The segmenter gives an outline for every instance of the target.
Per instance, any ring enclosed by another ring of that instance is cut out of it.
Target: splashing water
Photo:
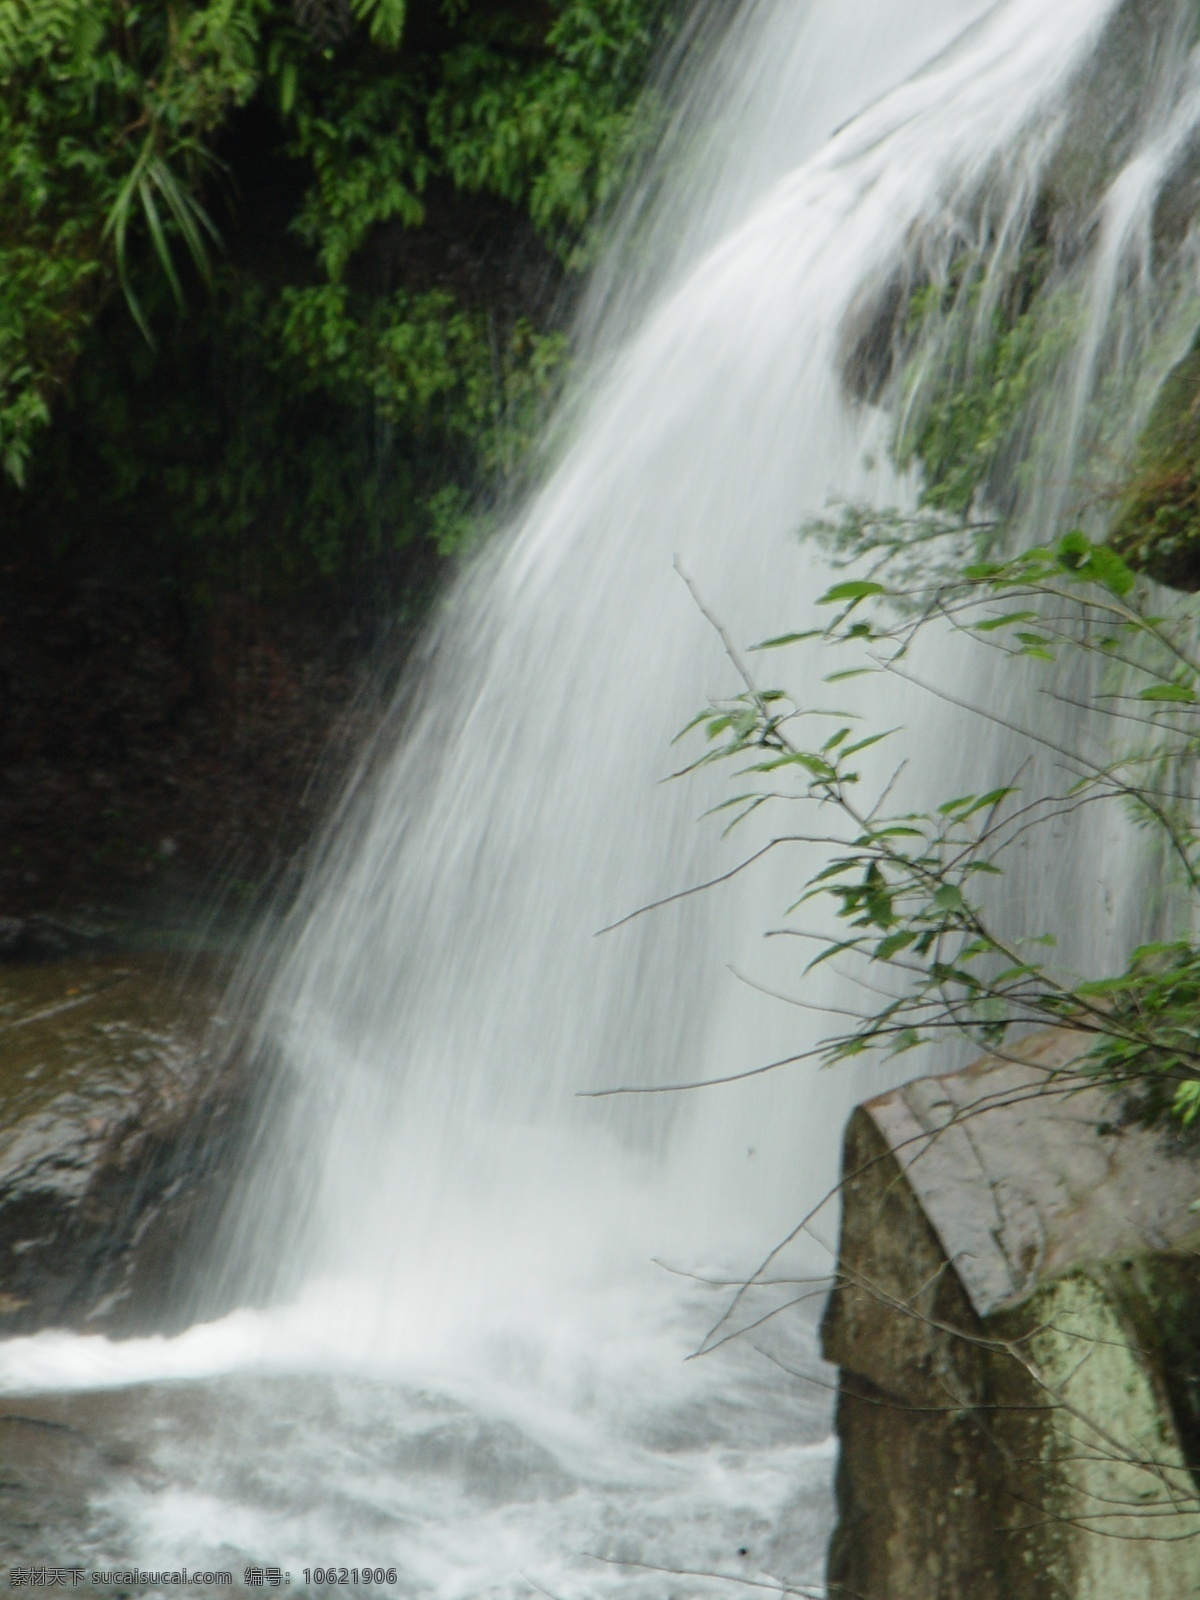
[[[674,567],[682,565],[738,642],[804,626],[828,580],[822,555],[789,536],[832,495],[910,505],[916,487],[885,464],[896,386],[855,402],[845,334],[914,260],[973,241],[997,274],[1020,248],[1126,11],[1113,0],[925,0],[902,7],[873,0],[747,4],[702,66],[684,75],[663,158],[622,212],[581,325],[587,359],[540,493],[453,593],[402,696],[405,723],[396,753],[362,776],[259,997],[259,1048],[278,1064],[282,1089],[222,1241],[226,1285],[255,1305],[172,1338],[123,1342],[46,1333],[0,1349],[0,1383],[11,1392],[53,1394],[100,1433],[141,1441],[103,1492],[88,1488],[50,1542],[94,1563],[274,1561],[293,1573],[325,1564],[396,1566],[398,1593],[443,1596],[673,1594],[672,1569],[819,1584],[832,1463],[826,1396],[781,1369],[817,1370],[812,1317],[802,1307],[700,1361],[684,1364],[737,1281],[835,1182],[839,1128],[851,1103],[887,1080],[865,1068],[820,1078],[804,1064],[702,1093],[585,1097],[728,1076],[805,1050],[824,1027],[742,983],[795,990],[794,952],[760,940],[804,875],[792,857],[596,935],[631,912],[729,869],[766,836],[721,839],[697,815],[726,792],[699,780],[670,784],[672,735],[733,670]],[[1200,76],[1164,5],[1163,50],[1146,52],[1065,278],[1087,310],[1037,402],[1056,423],[1020,494],[1016,520],[1030,530],[1063,517],[1099,450],[1128,452],[1157,384],[1191,339],[1191,236],[1185,229],[1161,270],[1146,244],[1157,206],[1200,119]],[[1026,921],[1052,926],[1081,967],[1118,961],[1137,916],[1130,844],[1117,825],[1018,862],[1010,880]],[[905,721],[920,753],[914,804],[1009,771],[1021,754],[947,707],[897,685],[858,710],[874,725]],[[971,668],[942,640],[920,664],[927,677],[968,687]],[[810,1239],[778,1273],[803,1280],[829,1266]],[[1128,397],[1118,438],[1095,404],[1119,380]],[[807,1000],[838,1000],[835,978]],[[805,1282],[777,1292],[807,1302]]]

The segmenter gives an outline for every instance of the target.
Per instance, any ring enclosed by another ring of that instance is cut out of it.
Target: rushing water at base
[[[714,1078],[803,1050],[822,1026],[739,981],[793,990],[794,951],[760,941],[802,875],[793,859],[595,938],[624,913],[731,866],[757,836],[722,842],[697,818],[721,784],[669,783],[671,737],[707,695],[734,688],[730,663],[673,567],[676,556],[740,642],[805,624],[828,578],[821,556],[789,535],[832,494],[902,503],[913,491],[886,467],[881,414],[846,397],[843,325],[864,285],[880,287],[923,228],[990,184],[1018,221],[1055,140],[1065,88],[1116,7],[1111,0],[844,1],[747,4],[711,62],[683,85],[666,165],[630,203],[584,319],[590,367],[560,429],[559,460],[525,514],[452,595],[413,682],[400,751],[366,779],[338,825],[290,941],[257,993],[259,1048],[282,1070],[283,1092],[221,1244],[227,1279],[258,1305],[171,1339],[124,1342],[44,1334],[0,1350],[0,1381],[11,1394],[42,1394],[108,1451],[108,1477],[30,1539],[44,1557],[111,1564],[274,1562],[293,1574],[323,1564],[396,1566],[399,1593],[452,1597],[700,1593],[665,1569],[818,1584],[831,1515],[828,1380],[818,1365],[808,1277],[827,1268],[832,1219],[776,1266],[747,1320],[781,1297],[801,1304],[742,1340],[685,1363],[725,1305],[729,1289],[834,1181],[840,1125],[851,1103],[883,1078],[864,1069],[820,1077],[804,1066],[703,1094],[584,1100],[580,1091]],[[1118,858],[1107,879],[1057,844],[1017,873],[1033,912],[1070,896],[1081,966],[1119,958],[1130,886]],[[907,721],[919,743],[913,797],[935,802],[969,769],[971,786],[1007,772],[1011,751],[972,749],[969,723],[900,687],[862,709],[872,723]],[[1107,327],[1127,238],[1114,224],[1094,271],[1094,322]],[[1059,384],[1085,400],[1103,362],[1086,349]],[[939,645],[923,666],[935,676],[966,671]]]

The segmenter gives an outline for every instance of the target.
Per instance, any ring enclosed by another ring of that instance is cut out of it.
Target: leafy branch
[[[702,736],[707,746],[682,771],[733,762],[737,791],[719,807],[733,829],[764,807],[796,802],[815,809],[829,824],[802,836],[828,838],[833,853],[800,884],[787,916],[817,904],[831,905],[839,931],[833,937],[789,924],[774,933],[816,942],[806,973],[832,960],[848,962],[880,1000],[815,1052],[828,1065],[877,1048],[900,1054],[949,1031],[995,1049],[1013,1028],[1060,1025],[1094,1036],[1087,1069],[1123,1092],[1137,1115],[1192,1123],[1200,1114],[1200,952],[1188,932],[1132,950],[1122,973],[1097,980],[1082,978],[1051,961],[1049,934],[1010,935],[997,927],[984,886],[1004,871],[1004,855],[1030,833],[1097,804],[1118,803],[1163,838],[1190,896],[1200,890],[1200,843],[1194,775],[1200,747],[1200,662],[1189,612],[1166,617],[1113,550],[1073,531],[1053,545],[1004,560],[977,560],[931,577],[910,569],[897,581],[886,548],[871,575],[835,583],[820,600],[835,611],[828,625],[764,641],[754,649],[773,652],[808,640],[855,654],[854,665],[824,676],[826,688],[872,672],[912,678],[907,660],[918,637],[935,624],[1041,670],[1073,652],[1090,662],[1092,689],[1070,703],[1104,730],[1136,728],[1112,753],[1060,745],[1018,722],[992,717],[1055,755],[1067,777],[1060,788],[1023,793],[1023,775],[985,792],[955,796],[926,811],[901,811],[891,804],[900,767],[870,789],[863,758],[897,731],[857,732],[857,714],[762,687],[688,580],[698,604],[720,632],[743,687],[740,693],[705,707],[679,737]],[[933,686],[934,692],[985,717],[993,715]]]

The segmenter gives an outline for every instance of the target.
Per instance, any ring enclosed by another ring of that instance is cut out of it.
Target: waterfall
[[[393,1441],[426,1437],[440,1405],[490,1419],[502,1458],[485,1527],[419,1497],[399,1512],[376,1483],[391,1458],[337,1454],[339,1504],[386,1505],[403,1526],[373,1544],[401,1550],[411,1594],[517,1594],[522,1561],[572,1595],[618,1592],[622,1577],[575,1561],[584,1547],[677,1567],[717,1561],[752,1505],[770,1522],[757,1572],[819,1547],[824,1488],[785,1516],[796,1482],[827,1483],[826,1424],[749,1350],[682,1367],[721,1302],[697,1278],[737,1280],[835,1183],[841,1122],[857,1098],[896,1079],[894,1062],[822,1074],[803,1061],[737,1084],[678,1094],[670,1086],[732,1076],[805,1051],[825,1032],[820,1005],[846,1002],[844,978],[814,978],[802,991],[812,1013],[763,996],[761,988],[796,994],[799,964],[788,941],[763,942],[806,874],[803,853],[779,853],[706,893],[672,901],[678,890],[722,876],[771,835],[703,818],[728,792],[723,774],[668,781],[682,760],[671,739],[708,697],[737,689],[731,664],[677,565],[739,645],[812,623],[830,559],[794,533],[833,497],[911,507],[919,480],[888,460],[894,419],[939,361],[938,334],[869,392],[852,371],[896,284],[975,248],[985,298],[1024,247],[1049,177],[1091,150],[1091,198],[1057,270],[1087,314],[1030,405],[1009,511],[1025,535],[1078,513],[1079,485],[1100,453],[1126,458],[1161,377],[1188,347],[1196,318],[1191,232],[1179,232],[1162,267],[1148,244],[1156,207],[1200,123],[1200,98],[1181,5],[1143,5],[1154,19],[1126,90],[1111,85],[1132,9],[1113,0],[847,0],[836,6],[752,0],[710,45],[702,24],[688,38],[699,63],[677,72],[664,151],[627,198],[579,323],[579,369],[548,440],[540,487],[449,594],[398,695],[392,734],[357,775],[281,943],[251,988],[255,1047],[278,1081],[250,1168],[220,1238],[226,1277],[257,1305],[172,1339],[124,1344],[42,1335],[0,1351],[0,1378],[8,1388],[96,1386],[266,1374],[369,1375],[389,1400],[337,1389],[322,1445],[384,1406]],[[1121,958],[1140,914],[1130,835],[1118,819],[1032,849],[1014,865],[1007,892],[1029,925],[1059,932],[1066,959],[1097,970]],[[842,693],[868,728],[901,723],[917,760],[905,781],[915,805],[1008,776],[1023,752],[917,690]],[[132,1493],[106,1512],[147,1542],[201,1534],[203,1495],[233,1504],[214,1443],[207,1477],[172,1456],[173,1500]],[[231,1545],[298,1554],[328,1526],[291,1490]],[[1005,692],[948,640],[932,641],[920,670],[982,703]],[[827,667],[815,650],[776,668],[813,695]],[[829,1266],[812,1239],[795,1256],[796,1276]],[[1118,426],[1096,403],[1117,384],[1128,398]],[[227,1417],[270,1404],[226,1387]],[[561,1508],[517,1527],[513,1502]],[[1098,84],[1120,109],[1095,130]],[[623,1593],[667,1594],[646,1574]],[[435,1551],[422,1528],[454,1527]]]
[[[721,645],[674,569],[678,560],[742,642],[795,628],[826,584],[820,555],[789,537],[834,491],[904,501],[912,488],[863,456],[872,425],[846,403],[838,346],[853,291],[888,271],[935,209],[977,191],[1000,150],[1032,168],[1046,156],[1069,74],[1106,10],[1083,2],[1060,7],[1051,30],[1026,6],[930,8],[922,69],[894,82],[898,31],[912,51],[915,19],[865,12],[789,25],[793,67],[803,87],[810,50],[850,57],[850,29],[870,14],[872,45],[813,106],[780,105],[755,140],[764,189],[741,218],[719,189],[740,177],[732,164],[697,204],[720,237],[650,302],[613,351],[600,333],[562,454],[526,512],[452,597],[419,673],[402,691],[409,720],[401,746],[343,818],[264,1007],[265,1027],[298,1095],[297,1144],[278,1141],[244,1211],[255,1223],[238,1254],[257,1249],[274,1179],[303,1165],[312,1190],[304,1225],[267,1240],[259,1276],[284,1268],[356,1300],[355,1339],[378,1351],[439,1319],[488,1318],[511,1291],[611,1269],[606,1250],[742,1262],[834,1183],[836,1126],[871,1077],[849,1072],[834,1086],[794,1068],[769,1081],[697,1095],[588,1101],[588,1091],[715,1079],[800,1050],[819,1030],[743,986],[730,968],[784,989],[794,985],[792,954],[766,955],[760,935],[782,908],[795,860],[596,937],[631,911],[728,870],[758,840],[697,822],[724,783],[662,782],[679,762],[670,741],[704,697],[732,681]],[[783,11],[764,10],[755,47],[774,49]],[[891,714],[876,697],[864,717]]]

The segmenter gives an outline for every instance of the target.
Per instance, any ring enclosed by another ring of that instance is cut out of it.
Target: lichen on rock
[[[1079,1044],[1060,1032],[1029,1041],[1017,1060],[992,1058],[951,1077],[923,1080],[860,1107],[847,1127],[838,1274],[823,1328],[826,1356],[840,1365],[838,1521],[830,1556],[830,1594],[887,1596],[887,1600],[1009,1600],[1151,1600],[1200,1590],[1200,1489],[1196,1393],[1200,1391],[1200,1239],[1190,1203],[1200,1185],[1200,1161],[1141,1126],[1102,1132],[1104,1096],[1070,1071]]]

